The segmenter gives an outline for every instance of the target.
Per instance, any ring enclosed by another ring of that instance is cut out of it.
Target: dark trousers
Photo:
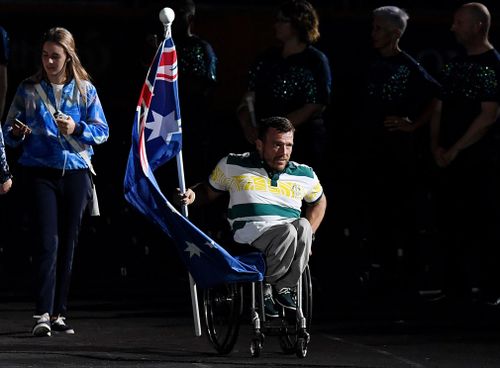
[[[366,260],[380,274],[374,278],[379,279],[380,283],[405,288],[414,287],[418,265],[418,261],[415,246],[417,231],[417,201],[418,185],[417,156],[412,137],[400,136],[380,137],[380,141],[364,140],[362,145],[363,149],[360,153],[360,173],[358,184],[359,197],[360,233],[367,243],[363,244]]]
[[[67,303],[74,253],[78,238],[82,217],[91,194],[91,182],[88,170],[66,170],[63,175],[62,170],[30,168],[25,168],[25,177],[29,192],[32,196],[28,204],[32,209],[33,259],[36,300],[36,314],[42,314],[47,312],[51,315],[66,315]]]
[[[473,288],[480,288],[484,292],[495,292],[498,287],[498,272],[500,251],[498,249],[499,236],[498,231],[498,189],[497,162],[485,158],[468,157],[465,152],[448,167],[441,170],[437,196],[439,243],[442,273],[441,278],[448,292],[454,294],[461,294],[469,292]]]

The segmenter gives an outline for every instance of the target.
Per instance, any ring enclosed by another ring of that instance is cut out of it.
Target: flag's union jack
[[[137,108],[139,119],[135,122],[139,124],[140,152],[140,160],[142,168],[146,175],[157,168],[177,154],[181,148],[181,120],[178,99],[177,74],[177,57],[175,47],[170,37],[164,40],[160,46],[151,65],[140,95]]]

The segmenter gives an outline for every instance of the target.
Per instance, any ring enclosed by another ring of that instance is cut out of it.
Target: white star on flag
[[[190,254],[189,256],[191,259],[193,255],[198,255],[196,256],[200,257],[200,253],[203,253],[203,251],[197,247],[194,243],[190,242],[186,242],[187,246],[184,251],[189,253]]]
[[[180,133],[179,122],[174,118],[175,112],[174,110],[166,116],[163,116],[152,110],[153,121],[145,123],[146,128],[153,130],[147,140],[150,141],[161,136],[168,143],[171,139],[172,134],[176,134]]]

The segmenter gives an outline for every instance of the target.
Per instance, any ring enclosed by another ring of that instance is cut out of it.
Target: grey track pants
[[[308,262],[312,243],[312,229],[308,220],[304,218],[300,218],[290,223],[274,226],[268,230],[255,240],[251,245],[259,250],[265,255],[267,268],[266,275],[266,282],[274,285],[276,289],[295,287]]]

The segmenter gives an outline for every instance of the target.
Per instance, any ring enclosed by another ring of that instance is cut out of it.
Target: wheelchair
[[[312,281],[309,266],[307,266],[296,287],[296,301],[297,307],[296,311],[287,310],[277,304],[280,310],[279,317],[269,318],[264,314],[264,281],[247,283],[238,283],[224,284],[216,287],[204,289],[203,296],[204,330],[210,342],[219,354],[227,354],[231,352],[237,341],[241,322],[245,309],[245,301],[250,298],[250,316],[253,333],[250,343],[250,352],[252,357],[258,357],[263,349],[265,336],[278,336],[282,351],[286,354],[295,354],[300,358],[306,358],[308,344],[310,340],[310,330],[312,314]]]

